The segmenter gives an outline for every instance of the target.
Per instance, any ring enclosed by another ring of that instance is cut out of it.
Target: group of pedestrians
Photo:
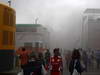
[[[74,69],[78,69],[76,70],[81,74],[79,75],[83,74],[81,73],[85,71],[85,72],[89,72],[93,71],[100,70],[100,50],[89,50],[91,49],[87,50],[79,49],[75,49],[72,51],[67,51],[66,55],[65,53],[65,57],[67,68],[68,71],[69,69],[70,74],[73,75]],[[77,64],[76,62],[77,59]],[[80,67],[79,65],[80,63]]]
[[[53,52],[54,55],[52,57],[51,54],[48,49],[47,51],[43,56],[43,53],[38,53],[34,52],[34,51],[30,53],[28,52],[27,51],[24,47],[20,49],[19,55],[21,62],[21,67],[23,70],[24,75],[45,75],[43,74],[47,75],[47,73],[50,73],[50,75],[62,75],[63,71],[63,66],[62,57],[60,55],[59,48],[55,48]],[[45,74],[44,72],[45,70]]]
[[[85,67],[84,64],[81,62],[81,54],[80,54],[80,50],[79,49],[75,49],[72,52],[67,52],[71,54],[68,54],[70,56],[66,57],[66,58],[68,62],[67,62],[67,66],[70,73],[70,75],[81,75],[83,71],[84,72],[85,71]],[[54,53],[54,56],[50,57],[49,70],[50,70],[50,75],[63,75],[63,60],[60,52],[59,52],[59,48],[55,48],[53,52]],[[68,59],[68,58],[70,58]],[[68,61],[69,60],[69,61]]]
[[[42,66],[46,65],[45,64],[45,62],[43,58],[43,54],[41,53],[37,53],[33,51],[29,52],[26,48],[22,47],[19,52],[16,53],[20,56],[19,57],[21,62],[21,67],[23,70],[23,75],[43,75],[42,72]]]
[[[83,62],[85,64],[85,68],[87,72],[88,71],[91,69],[100,69],[100,50],[84,50],[83,49],[81,58]]]
[[[59,48],[55,48],[53,51],[53,55],[51,57],[51,54],[49,50],[45,50],[47,51],[43,54],[44,53],[38,53],[34,52],[34,51],[29,53],[25,48],[22,48],[21,50],[22,52],[20,53],[21,65],[22,70],[23,68],[24,75],[48,75],[49,72],[49,75],[63,75],[63,59],[61,55],[60,50]],[[100,55],[98,51],[94,53],[94,52],[87,51],[78,49],[74,49],[73,51],[68,51],[65,57],[67,68],[68,72],[69,70],[70,75],[82,75],[82,72],[86,71],[87,72],[89,68],[88,69],[89,65],[91,65],[93,60],[96,60],[97,64],[97,68],[99,68],[100,66]]]
[[[95,58],[97,65],[97,69],[100,69],[100,50],[96,50],[95,53]]]

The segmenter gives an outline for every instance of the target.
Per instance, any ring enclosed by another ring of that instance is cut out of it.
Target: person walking
[[[81,75],[84,70],[81,64],[80,57],[81,57],[80,53],[78,49],[74,49],[74,51],[72,53],[72,58],[69,65],[69,69],[70,75]]]
[[[86,51],[83,51],[82,56],[82,60],[85,66],[85,70],[87,73],[88,67],[88,56]]]
[[[63,67],[62,58],[63,57],[59,56],[59,50],[60,49],[56,48],[54,50],[54,57],[53,55],[50,59],[50,75],[62,75],[63,71]]]
[[[47,49],[47,51],[45,53],[45,59],[46,65],[49,65],[50,61],[50,57],[51,55],[49,49]]]
[[[23,68],[24,75],[27,75],[27,69],[26,71],[28,62],[29,59],[29,56],[27,50],[23,47],[20,53],[21,66],[22,70]]]
[[[71,59],[71,53],[72,52],[68,51],[65,56],[65,60],[67,68],[68,69],[69,68],[69,64]]]
[[[95,53],[95,57],[97,65],[97,69],[100,69],[100,50],[96,50]]]

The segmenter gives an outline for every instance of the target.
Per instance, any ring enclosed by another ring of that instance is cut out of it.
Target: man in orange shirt
[[[21,64],[22,66],[26,64],[27,64],[29,58],[28,57],[28,53],[25,48],[22,48],[21,55],[20,53]]]
[[[27,50],[25,48],[22,48],[21,52],[20,50],[20,54],[21,66],[22,70],[23,68],[24,74],[25,75],[27,75],[27,66],[29,58],[29,55],[27,54],[29,54]]]

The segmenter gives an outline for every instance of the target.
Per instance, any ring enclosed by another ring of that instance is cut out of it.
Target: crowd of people
[[[21,68],[23,69],[23,73],[25,73],[22,75],[63,75],[63,65],[66,65],[68,72],[69,70],[70,75],[81,75],[83,71],[84,72],[85,70],[85,72],[89,71],[89,69],[91,66],[92,64],[92,66],[96,64],[95,63],[97,64],[97,69],[99,69],[100,67],[100,51],[98,50],[94,52],[94,51],[89,50],[75,49],[71,51],[72,50],[67,51],[65,55],[64,54],[65,60],[65,62],[67,63],[63,64],[63,57],[61,55],[60,50],[59,48],[55,48],[53,51],[53,55],[52,56],[50,52],[48,48],[45,53],[39,52],[41,53],[37,52],[39,53],[33,51],[29,52],[27,52],[27,50],[23,47],[22,49],[21,47],[21,52],[19,53],[18,54],[21,61]]]
[[[67,67],[68,69],[69,67],[70,62],[73,57],[72,58],[73,54],[74,50],[78,50],[80,54],[79,57],[80,57],[80,61],[83,67],[84,67],[84,71],[87,72],[92,71],[98,69],[100,69],[100,50],[93,50],[89,49],[89,50],[78,49],[74,49],[73,51],[67,51],[65,55],[65,59]],[[78,54],[78,53],[77,52],[77,54]],[[75,55],[74,54],[74,56],[75,56]]]

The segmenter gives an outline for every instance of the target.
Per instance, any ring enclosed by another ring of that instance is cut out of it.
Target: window
[[[10,45],[14,45],[15,42],[13,41],[15,41],[14,37],[15,39],[14,35],[14,32],[9,32],[9,43]]]
[[[15,45],[15,33],[13,32],[3,31],[3,45]]]
[[[40,48],[43,48],[43,43],[40,43]]]
[[[4,20],[3,20],[5,25],[9,25],[9,21],[10,17],[9,16],[9,12],[7,8],[5,8],[4,13]]]
[[[32,43],[30,42],[28,42],[23,44],[25,45],[23,46],[28,47],[32,47]]]
[[[15,32],[13,32],[13,40],[12,44],[15,45]]]
[[[39,42],[35,42],[35,47],[38,48],[39,48]]]
[[[14,19],[15,21],[13,13],[10,13],[10,24],[12,27],[15,23],[14,22]]]
[[[14,12],[13,12],[10,10],[6,8],[5,7],[4,14],[4,21],[3,19],[4,25],[6,25],[13,26],[15,23],[15,17]]]
[[[3,45],[8,45],[9,43],[9,42],[8,39],[9,41],[8,36],[8,32],[7,31],[3,31]]]

